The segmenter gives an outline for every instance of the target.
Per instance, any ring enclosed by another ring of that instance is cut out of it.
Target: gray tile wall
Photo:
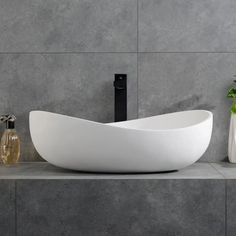
[[[231,179],[227,180],[227,230],[228,236],[234,236],[236,231],[236,219],[235,215],[236,209],[235,197],[236,191],[236,184],[234,180],[229,180]]]
[[[117,236],[130,235],[141,236],[146,235],[150,236],[154,235],[209,236],[220,236],[225,235],[225,187],[224,180],[220,179],[216,180],[153,180],[106,180],[17,180],[17,235],[21,236],[32,235],[30,236],[53,235],[70,235],[93,236],[112,235]]]
[[[113,91],[112,82],[114,73],[127,73],[129,81],[128,96],[129,118],[142,117],[180,110],[197,109],[207,109],[213,111],[215,122],[211,145],[206,154],[202,157],[201,161],[217,161],[225,159],[227,152],[227,142],[230,102],[225,97],[227,90],[232,84],[231,76],[236,73],[236,40],[236,29],[235,20],[236,2],[232,0],[198,0],[70,0],[27,0],[21,1],[0,1],[0,113],[15,113],[18,118],[18,128],[22,142],[22,161],[40,160],[34,149],[30,140],[28,128],[28,114],[30,110],[41,109],[103,122],[113,121]]]
[[[15,182],[12,180],[2,180],[1,178],[0,183],[0,190],[1,194],[0,199],[0,234],[6,236],[11,236],[15,235],[16,230],[15,223],[15,213],[16,207],[15,209],[16,204],[15,197]]]
[[[59,235],[93,236],[112,235],[116,236],[131,235],[139,236],[146,235],[185,235],[220,236],[225,235],[225,181],[222,179],[210,179],[200,180],[196,179],[160,180],[151,179],[147,180],[107,180],[103,179],[99,180],[94,179],[90,180],[17,180],[8,180],[0,180],[0,188],[1,192],[0,203],[0,229],[1,235],[8,236],[16,236]],[[230,219],[232,223],[234,219]],[[229,228],[233,233],[232,228]]]
[[[20,135],[22,143],[22,155],[21,160],[29,161],[32,160],[40,160],[31,142],[28,123],[28,115],[29,111],[37,109],[55,112],[103,122],[108,122],[113,120],[113,74],[123,72],[129,74],[128,93],[128,117],[131,119],[137,116],[137,54],[121,53],[80,53],[77,54],[0,54],[0,74],[4,79],[0,81],[0,86],[4,90],[0,92],[3,100],[0,100],[1,112],[17,114],[17,125]]]

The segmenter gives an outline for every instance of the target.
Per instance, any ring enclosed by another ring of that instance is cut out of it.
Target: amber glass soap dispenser
[[[15,129],[15,120],[16,120],[15,116],[11,115],[5,115],[7,116],[3,116],[2,122],[6,123],[6,128],[1,139],[0,146],[0,156],[2,161],[5,165],[9,165],[17,163],[19,159],[20,155],[20,140],[18,135]]]

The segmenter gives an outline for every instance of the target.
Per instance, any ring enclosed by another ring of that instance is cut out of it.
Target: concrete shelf
[[[0,166],[0,224],[0,232],[4,232],[4,235],[81,235],[151,235],[193,235],[210,236],[235,235],[236,229],[236,203],[235,199],[236,193],[236,165],[224,163],[197,163],[187,168],[176,172],[157,174],[101,174],[76,172],[55,167],[45,162],[36,162],[34,163],[21,163],[10,167]]]

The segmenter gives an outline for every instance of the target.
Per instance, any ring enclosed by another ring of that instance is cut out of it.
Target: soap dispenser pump
[[[19,159],[20,155],[20,140],[18,135],[15,129],[15,123],[16,117],[13,115],[3,115],[5,116],[1,116],[0,120],[1,122],[6,124],[6,128],[1,139],[0,146],[0,156],[2,161],[5,165],[9,165],[17,163]]]

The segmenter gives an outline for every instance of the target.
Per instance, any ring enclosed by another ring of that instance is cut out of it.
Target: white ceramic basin
[[[30,130],[33,143],[39,154],[47,161],[57,166],[74,170],[100,172],[153,172],[175,170],[183,168],[196,162],[203,154],[206,150],[209,144],[212,132],[213,116],[211,112],[203,110],[194,110],[190,111],[179,112],[122,122],[104,124],[58,114],[41,111],[34,111],[30,112]]]

